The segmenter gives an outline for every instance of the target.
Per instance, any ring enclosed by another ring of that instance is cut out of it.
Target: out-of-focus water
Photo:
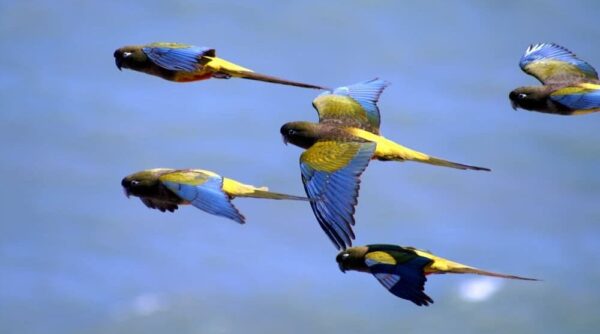
[[[179,1],[0,1],[0,123],[2,190],[0,233],[0,333],[372,333],[393,332],[416,333],[453,332],[474,333],[593,333],[600,325],[600,174],[600,115],[562,117],[511,110],[507,96],[512,88],[537,82],[520,71],[517,61],[529,43],[558,42],[600,67],[600,29],[596,23],[600,5],[597,1],[490,1],[486,2],[312,1]],[[150,167],[205,168],[250,184],[267,185],[276,191],[303,194],[298,165],[299,148],[282,145],[278,127],[291,120],[317,120],[310,103],[316,91],[241,80],[213,80],[185,85],[115,68],[112,53],[118,46],[156,41],[175,41],[215,47],[222,57],[264,73],[330,86],[345,85],[379,76],[393,82],[381,98],[382,131],[387,137],[414,148],[451,160],[492,167],[493,173],[459,171],[411,163],[372,163],[364,174],[357,215],[356,244],[392,243],[429,249],[442,256],[482,268],[545,279],[541,282],[497,281],[454,275],[430,277],[426,290],[436,303],[425,309],[391,295],[369,274],[340,273],[334,261],[336,252],[318,226],[307,203],[237,199],[235,203],[249,220],[244,227],[186,206],[173,215],[147,209],[136,199],[125,199],[119,184],[123,175]]]

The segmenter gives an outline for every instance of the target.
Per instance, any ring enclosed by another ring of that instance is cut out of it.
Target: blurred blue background
[[[600,30],[595,22],[600,9],[598,1],[490,1],[484,2],[400,1],[173,1],[1,1],[0,6],[0,123],[2,190],[0,233],[0,333],[375,333],[379,332],[432,333],[439,331],[473,333],[593,333],[600,325],[600,175],[600,114],[568,118],[511,109],[507,95],[514,87],[537,83],[518,68],[518,59],[531,42],[557,42],[600,68]],[[412,163],[372,163],[364,174],[358,208],[355,244],[390,243],[426,248],[439,255],[485,269],[541,278],[543,282],[487,280],[472,276],[451,275],[430,277],[426,290],[436,303],[424,309],[390,295],[371,275],[339,272],[334,259],[337,252],[318,226],[307,203],[239,199],[235,202],[249,222],[243,226],[186,206],[173,215],[147,209],[137,198],[125,199],[119,181],[129,173],[152,167],[204,168],[250,184],[267,185],[274,191],[303,194],[297,162],[301,149],[283,145],[278,128],[287,121],[318,119],[310,104],[317,91],[235,79],[178,84],[131,71],[117,71],[112,54],[120,45],[172,41],[215,47],[219,56],[264,73],[322,85],[340,86],[379,76],[393,83],[381,97],[382,133],[402,144],[444,158],[493,168],[493,173],[460,171]]]

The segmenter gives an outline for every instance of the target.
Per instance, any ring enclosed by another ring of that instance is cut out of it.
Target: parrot
[[[160,210],[162,212],[168,211],[173,212],[181,205],[190,204],[203,211],[219,216],[231,219],[241,224],[245,224],[245,218],[232,203],[231,200],[236,197],[248,197],[281,200],[296,200],[309,201],[308,198],[272,192],[266,187],[257,187],[241,183],[235,180],[223,177],[213,172],[199,169],[185,169],[155,168],[134,173],[122,179],[121,184],[127,197],[134,196],[139,197],[147,207]]]
[[[537,78],[543,85],[520,87],[510,92],[509,97],[513,109],[521,108],[527,110],[559,115],[580,115],[600,111],[600,82],[596,70],[586,62],[577,58],[575,54],[563,47],[554,43],[540,43],[530,45],[520,60],[519,66],[524,72]]]
[[[340,269],[344,273],[349,270],[370,273],[390,292],[400,298],[408,300],[419,306],[428,306],[435,301],[423,292],[427,275],[451,273],[462,274],[473,274],[511,279],[534,281],[538,281],[538,279],[498,273],[486,271],[455,262],[436,256],[429,252],[412,247],[405,247],[387,244],[375,244],[349,248],[340,252],[335,259]]]
[[[114,51],[115,62],[118,69],[125,68],[157,76],[170,81],[181,82],[187,82],[204,80],[212,78],[227,79],[234,77],[268,82],[299,87],[317,89],[328,89],[324,87],[287,80],[257,73],[249,69],[217,57],[215,49],[179,43],[159,42],[145,45],[124,46]]]
[[[291,143],[306,150],[300,156],[301,178],[308,198],[320,200],[310,202],[311,206],[319,224],[338,250],[352,245],[351,240],[355,238],[352,228],[360,183],[360,177],[366,168],[370,160],[375,159],[383,161],[415,161],[440,166],[462,169],[490,171],[488,168],[472,166],[443,160],[405,147],[383,137],[379,133],[380,115],[377,103],[382,92],[390,84],[386,81],[377,78],[322,93],[312,103],[319,116],[319,123],[305,122],[290,122],[283,125],[280,130],[284,143]]]

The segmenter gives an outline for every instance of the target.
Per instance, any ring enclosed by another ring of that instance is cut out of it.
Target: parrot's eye
[[[343,259],[347,259],[350,255],[351,254],[346,253],[345,252],[342,256]]]
[[[131,186],[135,186],[139,185],[140,182],[136,180],[131,180],[130,184]]]
[[[123,52],[123,57],[126,58],[130,56],[131,56],[132,53],[130,52]]]
[[[288,131],[288,135],[289,135],[291,136],[296,134],[296,131],[293,129],[289,129]]]
[[[527,94],[523,93],[521,93],[517,95],[517,98],[521,100],[525,99],[527,96]]]

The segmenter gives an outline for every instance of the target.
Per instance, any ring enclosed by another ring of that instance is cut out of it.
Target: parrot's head
[[[131,196],[131,195],[139,197],[156,197],[160,193],[161,183],[159,177],[166,169],[151,169],[132,174],[122,179],[121,184],[127,197]]]
[[[509,93],[509,97],[513,109],[521,108],[528,110],[540,110],[544,109],[547,105],[547,99],[549,93],[545,86],[529,86],[525,87],[521,87],[514,90]]]
[[[337,255],[336,260],[341,271],[345,273],[348,270],[352,270],[359,271],[368,272],[368,268],[365,262],[365,256],[369,249],[367,246],[361,246],[357,247],[352,247],[342,251]]]
[[[151,64],[146,54],[143,50],[143,46],[126,46],[118,49],[114,52],[115,62],[118,69],[120,70],[124,68],[141,71],[147,67]]]
[[[291,143],[302,148],[306,149],[310,148],[319,138],[317,128],[318,124],[313,123],[309,122],[290,122],[285,124],[281,127],[280,132],[283,138],[284,144]]]

